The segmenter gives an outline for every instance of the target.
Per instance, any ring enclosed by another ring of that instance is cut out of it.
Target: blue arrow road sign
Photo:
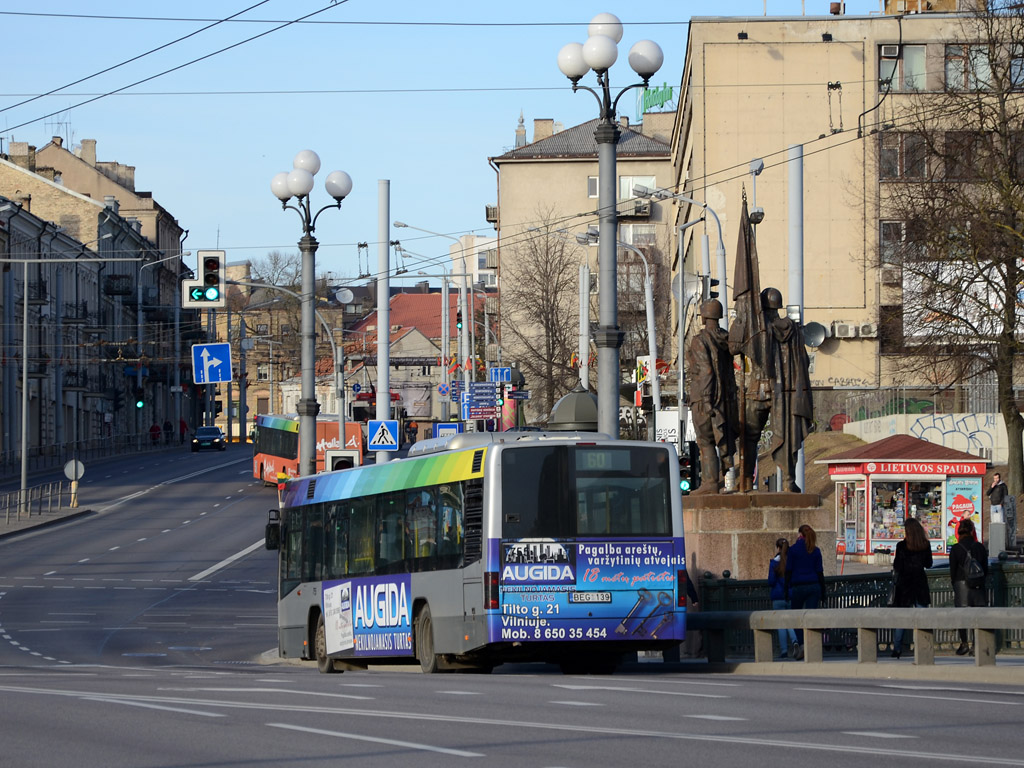
[[[488,379],[490,382],[501,383],[511,383],[511,367],[493,367],[488,369]]]
[[[196,384],[223,383],[232,381],[231,351],[229,343],[192,344],[193,380]]]

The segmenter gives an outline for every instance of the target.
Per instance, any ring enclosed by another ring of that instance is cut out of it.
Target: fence
[[[180,445],[180,438],[177,431],[173,432],[169,444],[162,432],[155,443],[148,431],[144,433],[117,435],[107,438],[31,447],[27,454],[27,473],[31,474],[62,469],[69,460],[76,459],[86,463],[99,459],[166,449],[170,445]],[[0,483],[19,479],[21,471],[21,450],[0,452]]]
[[[0,493],[0,507],[5,525],[31,519],[34,515],[39,517],[60,513],[64,507],[71,505],[71,483],[62,481],[45,483],[27,488],[25,504],[21,505],[21,490],[16,490]]]
[[[844,412],[850,422],[895,415],[967,413],[999,413],[997,391],[995,384],[971,384],[951,389],[888,387],[857,394],[851,394],[845,399]]]
[[[700,587],[700,613],[771,611],[771,601],[767,581],[759,580],[741,581],[730,579],[704,580]],[[887,602],[891,577],[889,572],[839,577],[826,577],[826,598],[820,608],[883,608]],[[1024,564],[1008,561],[991,562],[986,586],[990,607],[1021,607],[1024,603]],[[822,647],[825,652],[853,655],[857,654],[858,630],[852,622],[850,628],[826,628],[822,634]],[[954,606],[954,602],[948,567],[931,569],[927,572],[932,605],[937,608]],[[729,656],[754,656],[755,642],[753,629],[733,626],[725,629],[724,639],[725,651]],[[996,634],[997,651],[1024,653],[1024,629],[1007,629]],[[934,636],[935,647],[952,648],[960,643],[956,629],[939,629]],[[876,640],[878,648],[891,648],[893,629],[879,627]]]

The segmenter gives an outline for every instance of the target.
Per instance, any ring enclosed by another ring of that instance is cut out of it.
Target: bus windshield
[[[585,445],[536,446],[505,450],[502,454],[502,536],[508,538],[567,538],[594,536],[669,536],[672,531],[668,460],[664,451]]]

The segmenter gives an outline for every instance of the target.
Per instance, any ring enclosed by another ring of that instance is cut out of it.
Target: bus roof
[[[508,431],[504,432],[483,432],[457,433],[419,441],[408,450],[408,457],[501,444],[529,441],[540,441],[557,440],[578,442],[583,441],[606,441],[611,439],[607,434],[591,432],[537,431]]]

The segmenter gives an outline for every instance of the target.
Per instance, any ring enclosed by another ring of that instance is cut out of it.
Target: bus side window
[[[328,505],[325,516],[325,551],[326,555],[325,572],[325,578],[340,578],[348,575],[348,534],[349,512],[346,503],[340,502]]]
[[[323,579],[324,541],[324,505],[315,505],[306,508],[306,531],[307,537],[302,559],[303,581],[317,581]]]
[[[367,574],[373,572],[375,565],[376,519],[376,508],[373,498],[351,500],[351,508],[349,532],[349,574]]]

